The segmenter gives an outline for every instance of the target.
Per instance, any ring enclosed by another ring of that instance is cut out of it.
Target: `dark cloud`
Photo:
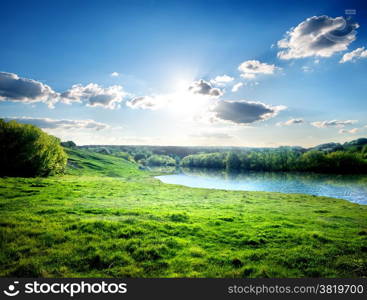
[[[49,86],[37,81],[30,79],[20,77],[17,75],[12,73],[0,72],[0,101],[14,101],[28,103],[42,102],[46,103],[51,107],[57,102],[58,94],[52,90]]]
[[[213,88],[210,83],[201,79],[201,80],[193,82],[188,89],[192,92],[196,94],[200,94],[214,97],[218,97],[222,95],[224,93],[218,88]]]
[[[214,112],[217,119],[231,122],[237,124],[248,124],[253,123],[257,121],[264,120],[274,117],[281,110],[286,108],[283,106],[272,106],[259,102],[245,101],[247,100],[232,101],[226,100],[228,101],[218,101],[217,105],[213,109],[212,107],[212,112]]]

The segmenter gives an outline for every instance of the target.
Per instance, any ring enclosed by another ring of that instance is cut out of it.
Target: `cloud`
[[[149,109],[153,110],[165,107],[167,105],[171,102],[169,97],[164,95],[159,95],[161,96],[146,96],[136,97],[126,102],[127,106],[134,109]]]
[[[214,115],[212,116],[214,121],[216,120],[228,122],[235,124],[241,125],[248,124],[263,120],[266,120],[275,116],[279,113],[278,112],[286,108],[285,106],[272,106],[259,102],[255,102],[243,100],[234,101],[228,100],[218,101],[216,105],[210,110]]]
[[[218,88],[213,88],[210,83],[202,79],[198,81],[195,81],[190,85],[188,89],[190,91],[195,94],[199,94],[214,97],[218,97],[222,95],[224,93]]]
[[[262,74],[274,74],[275,70],[280,69],[273,64],[271,64],[263,63],[257,60],[249,60],[240,64],[238,68],[239,71],[242,72],[241,77],[248,79],[252,79],[256,78],[257,75]]]
[[[120,74],[117,72],[113,72],[109,75],[112,77],[118,77]]]
[[[241,82],[238,83],[234,85],[233,84],[232,91],[233,92],[237,92],[244,84]]]
[[[354,128],[349,130],[344,129],[340,129],[339,132],[339,134],[355,134],[359,132],[361,130],[357,128]]]
[[[191,134],[190,137],[202,139],[232,139],[233,137],[233,136],[226,133],[216,132],[202,132],[195,134]]]
[[[92,129],[97,131],[109,128],[109,125],[91,120],[77,120],[59,119],[61,120],[45,118],[21,117],[5,117],[3,120],[8,121],[14,120],[20,123],[26,124],[30,124],[35,125],[43,129]]]
[[[335,127],[340,128],[345,127],[345,126],[354,124],[358,122],[357,120],[350,120],[342,121],[336,120],[333,120],[329,121],[320,121],[312,122],[311,125],[315,127],[322,128]]]
[[[60,94],[54,91],[51,87],[36,80],[19,77],[18,75],[12,73],[0,72],[0,101],[11,101],[27,103],[44,102],[52,109],[57,102],[60,102],[70,104],[74,102],[85,103],[89,106],[98,106],[113,109],[118,107],[118,103],[122,102],[124,97],[129,94],[127,94],[120,85],[116,85],[104,88],[95,83],[91,83],[85,86],[78,84],[74,85],[68,90]]]
[[[52,88],[47,85],[35,80],[20,77],[16,74],[4,72],[0,72],[0,101],[10,101],[28,103],[43,102],[47,104],[51,109],[57,101],[58,95]]]
[[[228,83],[234,80],[234,78],[227,75],[221,75],[223,76],[218,76],[211,80],[209,81],[214,85],[218,85],[223,86]]]
[[[307,66],[302,66],[302,68],[303,72],[308,73],[313,72],[313,69],[311,67]]]
[[[367,58],[367,49],[366,51],[364,47],[360,47],[362,48],[358,48],[350,52],[344,54],[342,58],[339,62],[340,63],[344,63],[350,61],[354,62],[355,61],[362,58]]]
[[[79,84],[73,85],[70,89],[65,92],[61,94],[61,101],[68,104],[75,102],[86,102],[88,106],[97,106],[106,108],[113,109],[117,108],[119,103],[123,101],[123,98],[128,94],[123,90],[122,86],[116,85],[104,88],[95,83],[91,83],[85,86]]]
[[[303,124],[304,122],[304,120],[302,119],[290,119],[290,120],[283,122],[278,122],[277,125],[280,126],[289,126],[297,124]]]
[[[282,40],[278,41],[278,47],[285,50],[278,51],[278,57],[281,59],[291,59],[315,56],[320,57],[329,57],[338,52],[346,50],[351,42],[353,42],[356,38],[356,29],[360,26],[356,23],[354,23],[342,17],[338,17],[334,18],[325,15],[321,16],[315,16],[308,18],[295,27],[290,29]]]

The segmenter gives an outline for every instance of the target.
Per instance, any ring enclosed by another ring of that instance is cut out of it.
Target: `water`
[[[177,174],[157,176],[162,182],[172,184],[178,184],[191,187],[218,189],[252,191],[263,191],[287,193],[298,193],[339,198],[353,202],[366,205],[367,203],[367,175],[336,175],[308,173],[291,173],[257,172],[235,173],[218,172],[207,170],[190,170],[186,169]]]

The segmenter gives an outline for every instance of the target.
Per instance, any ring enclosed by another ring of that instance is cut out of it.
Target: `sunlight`
[[[193,116],[207,109],[210,103],[210,98],[206,96],[194,94],[188,91],[186,86],[186,90],[178,91],[170,96],[171,100],[168,108],[170,111],[172,113],[183,116]]]

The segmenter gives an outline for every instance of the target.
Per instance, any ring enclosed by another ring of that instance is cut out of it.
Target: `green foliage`
[[[366,159],[367,159],[367,145],[365,145],[362,149],[361,153],[363,158]]]
[[[307,171],[311,171],[324,170],[328,168],[328,161],[326,156],[324,152],[316,150],[313,150],[303,154],[300,159],[300,168],[303,170]]]
[[[239,170],[241,166],[241,162],[237,154],[233,152],[229,152],[226,158],[226,166],[227,170],[231,171],[235,170]]]
[[[330,153],[325,156],[329,164],[327,171],[329,172],[336,173],[341,170],[345,170],[345,173],[358,173],[367,171],[367,161],[363,159],[362,155],[358,153],[354,153],[339,151]]]
[[[176,163],[175,159],[171,158],[170,156],[164,155],[152,155],[146,160],[145,164],[151,166],[175,166],[176,164]]]
[[[69,148],[76,148],[77,146],[75,142],[71,141],[67,141],[65,142],[61,142],[61,146]]]
[[[67,157],[61,145],[59,139],[47,134],[35,126],[27,124],[21,124],[14,121],[6,122],[0,118],[0,176],[20,176],[24,177],[41,176],[45,176],[62,173],[66,165]]]
[[[147,156],[145,153],[136,153],[135,155],[134,153],[134,157],[133,155],[135,161],[144,160],[148,157]]]
[[[307,195],[216,190],[203,189],[164,184],[153,178],[149,172],[138,170],[137,165],[118,157],[76,149],[67,149],[70,160],[68,174],[61,177],[35,178],[0,178],[0,277],[219,277],[223,278],[266,277],[365,277],[367,273],[367,206],[354,204],[343,200]]]
[[[270,171],[306,171],[332,173],[367,173],[367,168],[366,151],[361,153],[357,152],[343,151],[328,152],[317,150],[311,150],[304,153],[296,149],[288,147],[278,147],[280,148],[258,151],[236,152],[222,153],[216,153],[189,155],[181,160],[181,165],[185,167],[211,168],[222,169],[226,169],[229,171],[237,170]]]
[[[122,158],[129,161],[133,162],[135,161],[133,157],[133,156],[126,152],[120,152],[122,151],[114,153],[115,156],[118,157]]]
[[[189,155],[185,157],[181,160],[181,165],[184,167],[198,167],[205,168],[224,169],[226,166],[226,162],[227,154],[225,153],[210,153],[206,154],[202,153],[203,154]]]

